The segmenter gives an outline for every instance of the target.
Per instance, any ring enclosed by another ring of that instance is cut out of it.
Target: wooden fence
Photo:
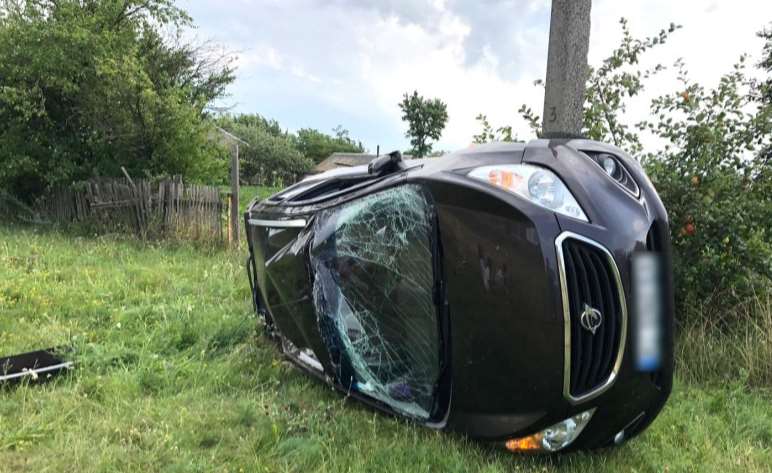
[[[81,222],[91,224],[105,231],[132,231],[141,238],[154,237],[171,237],[187,239],[223,241],[228,236],[226,231],[228,202],[218,187],[184,184],[179,180],[166,180],[158,182],[126,179],[97,179],[54,190],[39,201],[37,209],[41,217],[56,223],[70,223]]]

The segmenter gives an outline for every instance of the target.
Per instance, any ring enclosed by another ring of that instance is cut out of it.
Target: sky
[[[524,103],[540,114],[543,104],[543,89],[532,84],[545,76],[551,1],[542,0],[180,0],[179,5],[190,13],[197,28],[187,35],[192,41],[215,43],[235,57],[236,79],[219,105],[230,107],[233,113],[257,113],[277,120],[290,131],[310,127],[329,133],[340,124],[373,153],[379,144],[382,151],[410,148],[398,104],[404,93],[416,90],[424,96],[441,98],[448,106],[449,121],[435,149],[451,151],[468,147],[480,127],[474,117],[484,112],[493,126],[512,125],[519,139],[533,138],[517,110]],[[762,42],[754,33],[772,24],[772,0],[594,0],[592,8],[589,65],[598,65],[620,41],[619,19],[625,16],[635,37],[653,35],[673,22],[682,26],[665,45],[649,51],[642,65],[670,64],[683,57],[692,79],[711,87],[736,63],[741,54],[749,54],[752,64],[758,62]],[[677,91],[678,83],[670,70],[650,81],[644,94],[633,101],[625,116],[633,123],[646,118],[652,97]]]

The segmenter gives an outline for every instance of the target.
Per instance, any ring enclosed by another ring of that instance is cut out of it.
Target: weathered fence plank
[[[221,193],[219,188],[212,186],[186,185],[179,179],[154,182],[140,179],[132,179],[127,175],[125,179],[95,179],[69,187],[54,189],[39,202],[37,211],[51,221],[66,224],[78,222],[89,222],[107,231],[132,231],[141,238],[149,236],[217,241],[223,242],[222,224],[227,210],[226,195]]]

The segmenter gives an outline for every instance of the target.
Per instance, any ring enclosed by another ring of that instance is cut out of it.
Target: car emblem
[[[584,309],[580,317],[580,322],[583,328],[589,331],[594,335],[599,327],[601,326],[603,320],[601,312],[597,309],[596,309],[585,303],[584,305]]]

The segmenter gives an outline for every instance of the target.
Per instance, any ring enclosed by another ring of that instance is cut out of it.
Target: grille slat
[[[617,336],[617,329],[618,321],[616,317],[611,317],[603,321],[608,324],[607,329],[604,333],[604,345],[613,347]],[[615,290],[611,280],[606,272],[600,272],[600,276],[602,288],[604,294],[612,294]],[[603,314],[610,314],[615,313],[618,309],[615,305],[615,298],[606,297],[603,302]],[[614,351],[611,349],[604,351],[600,362],[600,366],[607,366],[613,362],[613,357]],[[594,263],[600,267],[604,263],[598,255],[593,255]]]
[[[611,257],[604,249],[577,236],[561,238],[558,243],[561,256],[562,283],[568,310],[566,317],[566,329],[570,336],[570,360],[566,360],[566,369],[570,369],[570,376],[566,377],[566,394],[571,400],[583,399],[601,391],[610,384],[622,352],[626,319],[624,296],[621,290],[618,273]],[[601,312],[601,321],[594,334],[589,328],[582,325],[581,318],[586,306]]]
[[[576,306],[572,309],[572,314],[581,314],[583,307],[583,302],[592,304],[593,302],[590,296],[589,277],[580,253],[576,247],[569,250],[572,254],[574,263],[576,264],[577,276],[581,289],[579,294]],[[583,332],[583,328],[579,323],[578,317],[575,324],[576,326],[577,339],[583,346],[583,350],[580,351],[577,360],[582,359],[589,360],[588,354],[592,352],[593,338],[584,336]],[[578,381],[576,387],[583,391],[588,382],[590,363],[585,362],[577,365],[579,373]]]
[[[578,306],[579,286],[575,271],[571,271],[567,276],[569,302],[570,306]],[[571,345],[571,359],[578,359],[582,351],[582,339],[578,331],[581,328],[575,324],[571,324],[569,328],[571,332],[571,340],[575,340]],[[570,378],[571,386],[574,386],[578,383],[579,371],[575,369],[570,371]],[[568,251],[565,255],[567,262],[570,266],[575,267],[572,253]]]
[[[601,314],[605,314],[604,303],[605,299],[600,286],[600,277],[592,259],[588,252],[584,248],[581,252],[585,265],[588,270],[591,291],[591,306],[601,310]],[[592,343],[592,357],[589,364],[588,380],[588,384],[597,379],[602,368],[601,363],[604,351],[604,340],[607,330],[598,332],[591,337]]]

